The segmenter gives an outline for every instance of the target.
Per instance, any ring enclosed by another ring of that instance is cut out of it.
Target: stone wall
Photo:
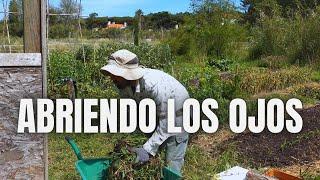
[[[45,157],[43,156],[44,142],[44,136],[37,134],[17,134],[17,126],[19,107],[20,99],[25,98],[41,98],[42,94],[42,80],[41,67],[0,67],[0,179],[44,179],[44,161]]]

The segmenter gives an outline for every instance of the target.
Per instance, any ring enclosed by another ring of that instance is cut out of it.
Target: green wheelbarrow
[[[69,137],[65,137],[66,140],[71,146],[78,159],[78,160],[75,164],[76,168],[80,175],[83,180],[103,180],[108,179],[108,170],[111,165],[111,160],[106,158],[92,159],[83,159],[80,150],[73,139]]]
[[[169,167],[164,167],[162,170],[163,176],[163,180],[182,180],[182,178],[181,174],[177,172],[173,169],[172,169]]]

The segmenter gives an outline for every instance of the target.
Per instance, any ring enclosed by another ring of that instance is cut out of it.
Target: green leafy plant
[[[234,62],[233,61],[228,59],[224,59],[218,60],[214,58],[209,58],[208,61],[208,65],[211,66],[218,68],[221,71],[227,71],[230,69],[230,65]]]

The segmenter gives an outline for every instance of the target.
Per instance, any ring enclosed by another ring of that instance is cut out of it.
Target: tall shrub
[[[320,12],[320,5],[318,9],[313,15],[307,17],[307,18],[298,17],[293,24],[295,24],[296,29],[297,33],[292,33],[291,39],[292,39],[296,40],[292,42],[293,45],[292,50],[289,55],[290,59],[292,63],[302,64],[309,64],[320,63],[320,16],[319,18]],[[293,36],[297,36],[298,37],[293,37]]]

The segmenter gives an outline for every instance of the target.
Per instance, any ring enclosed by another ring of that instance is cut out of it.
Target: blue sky
[[[99,16],[134,16],[134,14],[137,9],[141,9],[146,15],[152,12],[167,11],[172,13],[183,12],[190,10],[190,0],[82,0],[83,15],[87,15],[93,12],[97,12]],[[61,0],[48,0],[51,5],[58,6],[60,1]],[[232,0],[236,6],[240,6],[240,0]],[[0,11],[3,11],[2,4],[0,7]]]

